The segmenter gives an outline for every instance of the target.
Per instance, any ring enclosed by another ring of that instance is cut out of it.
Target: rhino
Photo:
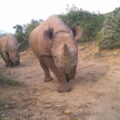
[[[57,78],[58,80],[59,85],[58,88],[58,92],[67,92],[72,90],[72,88],[69,83],[71,79],[74,79],[76,73],[76,69],[78,61],[78,51],[77,40],[81,38],[82,31],[81,30],[79,26],[74,25],[71,30],[62,20],[59,16],[55,15],[51,16],[47,19],[47,20],[43,22],[34,29],[33,30],[30,35],[29,39],[29,43],[32,50],[35,55],[38,59],[43,70],[45,75],[44,81],[47,82],[51,81],[52,79],[51,74],[50,76],[50,71],[52,71]]]
[[[20,64],[20,55],[19,51],[20,43],[19,44],[13,34],[10,33],[5,36],[1,38],[0,39],[0,54],[2,57],[5,63],[6,67],[12,67],[16,66]]]

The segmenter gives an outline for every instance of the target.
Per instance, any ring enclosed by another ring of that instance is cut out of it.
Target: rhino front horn
[[[63,58],[70,58],[70,52],[68,47],[65,43],[64,48]]]

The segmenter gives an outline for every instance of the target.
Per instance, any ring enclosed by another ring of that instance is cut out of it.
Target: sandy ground
[[[120,60],[119,51],[109,52],[109,51],[101,53],[97,52],[97,48],[95,46],[93,42],[92,44],[88,45],[81,45],[79,48],[79,61],[77,69],[77,73],[76,77],[74,81],[74,88],[71,92],[65,93],[58,93],[57,91],[58,81],[52,73],[54,80],[48,83],[43,82],[44,77],[43,72],[36,58],[28,52],[22,53],[21,61],[21,65],[17,67],[13,68],[6,68],[2,60],[0,60],[0,76],[6,77],[20,82],[22,83],[22,86],[15,87],[9,86],[0,86],[0,120],[120,120]]]

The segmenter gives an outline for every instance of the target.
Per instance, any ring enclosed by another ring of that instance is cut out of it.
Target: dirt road
[[[88,54],[89,49],[79,48],[79,61],[78,65],[76,78],[73,82],[74,88],[71,92],[65,93],[58,93],[57,90],[58,83],[54,75],[52,74],[54,80],[48,83],[44,83],[43,80],[44,77],[43,72],[37,60],[34,56],[22,55],[21,61],[21,65],[15,68],[5,68],[1,59],[0,62],[0,76],[6,77],[17,81],[22,82],[22,86],[15,87],[7,86],[0,86],[0,120],[120,120],[120,61],[119,63],[120,57],[112,57],[114,60],[110,61],[111,57],[106,58],[102,57],[100,58],[90,57],[94,55]]]

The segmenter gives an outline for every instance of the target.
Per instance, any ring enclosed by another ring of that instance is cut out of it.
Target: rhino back
[[[70,32],[70,30],[66,24],[61,20],[61,18],[55,15],[51,16],[46,20],[47,25],[48,23],[49,25],[50,26],[48,27],[53,28],[54,32],[57,32],[63,30],[69,32]]]
[[[29,41],[31,47],[33,51],[36,55],[37,56],[39,56],[41,54],[46,54],[50,55],[51,54],[50,45],[51,40],[45,40],[43,33],[44,35],[44,31],[49,30],[47,29],[52,28],[54,32],[57,32],[63,30],[69,32],[70,32],[70,30],[59,17],[54,15],[55,16],[51,16],[45,21],[41,24],[36,27],[32,32],[30,36]]]
[[[14,38],[14,34],[13,36],[10,32],[10,34],[8,34],[0,39],[0,52],[12,50],[10,49],[17,49],[18,45],[18,43],[15,37]]]

